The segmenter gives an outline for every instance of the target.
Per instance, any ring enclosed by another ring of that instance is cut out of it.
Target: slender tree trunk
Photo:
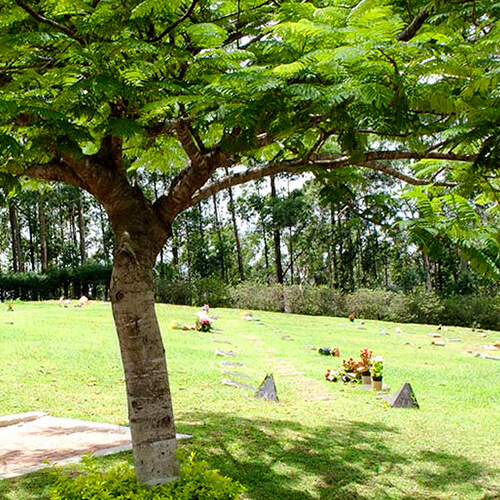
[[[294,282],[294,257],[293,236],[293,231],[291,225],[289,228],[289,239],[290,265],[290,277],[291,283],[293,286]]]
[[[11,231],[12,255],[12,264],[14,272],[24,272],[24,263],[22,255],[21,245],[20,232],[18,221],[18,215],[17,208],[12,200],[8,202],[9,210],[9,214]]]
[[[222,235],[221,230],[221,226],[219,218],[218,209],[217,197],[215,194],[212,196],[212,200],[214,209],[214,218],[215,224],[214,224],[217,235],[218,243],[218,256],[220,268],[221,275],[221,279],[227,283],[227,275],[226,270],[224,248]]]
[[[265,269],[266,277],[266,281],[269,285],[270,281],[270,271],[269,252],[269,248],[267,240],[266,231],[266,227],[263,221],[262,222],[262,231],[263,235],[264,251]]]
[[[103,248],[104,258],[106,263],[109,263],[110,259],[110,255],[109,248],[106,237],[106,221],[104,216],[104,212],[101,206],[99,206],[100,223],[101,227],[101,235]]]
[[[340,211],[337,215],[337,221],[339,240],[339,272],[338,270],[339,281],[338,281],[341,288],[344,292],[347,288],[345,282],[345,263],[344,246],[343,227],[341,214]]]
[[[75,206],[74,199],[71,199],[69,211],[69,224],[71,237],[74,250],[73,250],[76,254],[78,246],[78,241],[75,220]]]
[[[425,291],[427,292],[431,292],[432,290],[432,284],[431,267],[430,260],[428,255],[424,250],[423,252],[423,263],[425,274],[426,279],[425,286]]]
[[[33,233],[34,233],[33,220],[34,215],[32,211],[30,206],[28,206],[27,213],[27,218],[29,238],[29,252],[31,268],[31,271],[35,272],[35,251]]]
[[[336,240],[335,242],[336,229],[335,212],[333,202],[330,206],[330,227],[331,231],[330,244],[331,259],[332,265],[332,270],[331,274],[332,280],[329,286],[333,286],[337,289],[339,285],[338,272],[338,266],[336,252]]]
[[[349,269],[349,289],[351,293],[354,292],[355,288],[354,264],[355,255],[354,252],[353,244],[351,236],[350,228],[348,226],[348,239],[347,241],[348,245],[349,259],[348,263]]]
[[[40,258],[41,270],[44,271],[48,268],[48,256],[47,235],[46,218],[45,205],[45,201],[43,195],[41,195],[38,201],[39,222],[40,232]]]
[[[275,267],[275,281],[280,284],[283,284],[283,270],[282,266],[281,245],[281,234],[276,222],[273,217],[273,239],[274,245]],[[270,177],[271,191],[271,199],[275,200],[277,199],[275,183],[275,178],[272,174]]]
[[[80,192],[78,195],[78,202],[77,206],[78,216],[79,238],[80,259],[83,266],[86,262],[86,239],[85,234],[86,230],[85,225],[83,210],[83,204],[82,195]]]
[[[229,199],[229,203],[228,208],[230,212],[231,216],[233,231],[235,242],[237,256],[238,270],[240,281],[245,281],[244,271],[242,251],[240,241],[237,223],[235,206],[234,204],[233,191],[231,187],[228,190]],[[226,167],[226,175],[229,175],[229,171]]]
[[[177,274],[179,273],[179,251],[178,238],[175,230],[173,230],[172,239],[171,237],[172,251],[172,265],[174,268]]]

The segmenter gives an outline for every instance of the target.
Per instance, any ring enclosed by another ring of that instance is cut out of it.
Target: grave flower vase
[[[379,378],[372,378],[372,389],[378,391],[382,390],[383,386],[383,381],[381,377]]]
[[[370,372],[364,372],[366,373],[362,373],[362,384],[365,385],[370,385],[372,384],[372,380]]]

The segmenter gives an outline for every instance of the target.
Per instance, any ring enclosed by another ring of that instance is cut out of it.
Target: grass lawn
[[[262,323],[242,321],[237,310],[219,309],[210,311],[219,316],[215,326],[222,331],[214,334],[166,330],[171,319],[193,324],[195,308],[158,305],[158,314],[164,335],[178,431],[192,434],[195,438],[181,446],[188,451],[193,450],[215,468],[246,485],[250,500],[357,500],[500,499],[500,362],[472,357],[464,351],[499,340],[500,334],[490,331],[488,339],[462,327],[443,332],[443,337],[460,337],[462,342],[447,343],[445,347],[431,347],[429,334],[437,328],[423,325],[401,325],[367,320],[361,330],[359,319],[353,324],[342,318],[314,317],[258,312]],[[120,358],[109,304],[94,302],[87,308],[60,308],[56,302],[14,304],[14,312],[0,311],[0,414],[39,410],[58,416],[78,418],[126,425],[126,407]],[[394,392],[405,381],[412,382],[421,410],[389,409],[369,391],[353,386],[323,381],[326,368],[339,368],[340,359],[321,356],[306,347],[339,346],[342,357],[357,357],[361,348],[368,347],[385,358],[385,381]],[[258,385],[267,373],[274,372],[280,404],[255,399],[250,391],[222,385],[221,362],[232,360],[214,356],[215,349],[234,350],[245,367],[232,369],[252,376],[243,382]],[[0,500],[45,500],[51,479],[50,474],[43,472],[0,482]],[[312,391],[326,391],[332,396],[330,401],[309,401],[303,396],[309,382]],[[131,459],[129,452],[101,460],[107,464]],[[282,375],[276,367],[284,367],[304,374]],[[233,345],[214,343],[213,339],[228,339]],[[383,328],[391,335],[378,335]]]

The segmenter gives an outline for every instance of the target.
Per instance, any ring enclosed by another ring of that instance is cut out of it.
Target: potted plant
[[[366,348],[360,351],[360,356],[361,360],[360,364],[359,369],[361,373],[362,385],[371,385],[372,381],[371,377],[372,359],[373,351]]]
[[[382,390],[383,384],[382,386],[383,378],[383,360],[382,356],[378,356],[372,359],[372,365],[371,373],[372,379],[372,388],[375,390]]]

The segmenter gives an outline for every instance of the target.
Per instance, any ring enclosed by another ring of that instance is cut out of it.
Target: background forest
[[[369,318],[493,327],[500,319],[500,307],[495,299],[498,289],[498,248],[492,227],[496,216],[481,203],[481,198],[442,195],[437,187],[409,188],[395,179],[389,186],[380,173],[352,168],[326,174],[272,177],[218,193],[182,214],[175,223],[173,237],[160,254],[156,266],[157,300],[181,305],[207,303],[214,305],[313,314],[346,315],[352,313]],[[74,187],[31,184],[14,197],[4,199],[0,211],[2,264],[1,299],[43,299],[86,294],[93,298],[106,298],[111,270],[113,235],[105,212],[90,196]],[[136,182],[156,197],[169,182],[167,174],[137,170],[134,174]]]

